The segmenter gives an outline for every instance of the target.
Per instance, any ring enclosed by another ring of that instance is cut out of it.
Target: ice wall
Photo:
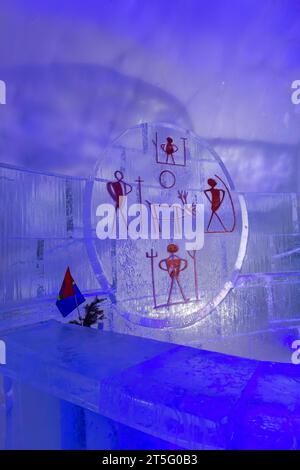
[[[225,142],[223,158],[227,165],[225,153],[230,152],[233,164],[230,173],[237,172],[245,185],[238,185],[240,190],[270,191],[299,191],[298,180],[291,172],[292,163],[283,168],[285,156],[289,158],[299,142],[300,107],[291,103],[291,83],[300,77],[299,53],[300,35],[299,0],[264,0],[237,0],[208,2],[204,0],[177,1],[171,8],[168,1],[154,0],[141,6],[140,0],[112,2],[55,0],[2,0],[0,23],[0,78],[7,84],[7,104],[0,107],[1,137],[0,144],[1,160],[30,168],[87,176],[103,145],[125,129],[139,122],[165,120],[192,129],[206,139],[220,139]],[[245,175],[248,169],[257,171],[247,183]],[[268,177],[261,188],[262,174]],[[287,153],[282,145],[293,146]]]
[[[2,229],[1,236],[1,285],[0,325],[2,329],[24,323],[29,323],[53,317],[61,319],[56,308],[55,301],[66,266],[70,265],[74,277],[81,290],[89,297],[101,290],[87,254],[83,222],[83,210],[86,182],[85,178],[75,178],[34,172],[1,165],[0,186],[2,204],[0,215]],[[250,233],[247,252],[242,274],[235,289],[210,317],[186,329],[158,330],[135,325],[123,319],[113,308],[107,307],[107,318],[105,327],[118,331],[147,336],[183,343],[199,345],[203,339],[266,329],[278,322],[289,321],[299,322],[299,195],[295,193],[259,194],[245,194],[248,208]],[[103,258],[111,259],[111,251],[107,252],[103,244]]]

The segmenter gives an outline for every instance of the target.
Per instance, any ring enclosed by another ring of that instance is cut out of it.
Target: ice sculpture
[[[207,316],[226,296],[233,286],[243,262],[246,248],[248,232],[247,212],[243,196],[236,194],[230,177],[220,158],[209,146],[192,132],[165,124],[141,124],[123,133],[100,158],[93,179],[86,186],[84,213],[85,237],[92,266],[102,289],[111,291],[111,297],[118,312],[133,323],[152,328],[183,327],[191,325]],[[164,204],[168,207],[178,205],[172,214],[174,226],[182,221],[182,204],[191,204],[192,210],[195,204],[202,204],[204,208],[204,247],[200,250],[188,250],[184,239],[176,239],[173,232],[168,239],[137,239],[114,239],[99,240],[96,235],[98,221],[97,208],[100,203],[115,204],[116,215],[120,210],[118,196],[126,196],[128,205],[145,204],[151,212],[151,223],[157,226],[157,230],[161,233],[163,221],[159,214],[159,205]]]
[[[185,328],[184,313],[200,303],[183,303],[178,318],[157,317],[164,312],[160,309],[153,309],[152,289],[147,290],[150,314],[134,316],[135,306],[134,300],[121,305],[121,288],[130,284],[130,278],[121,280],[121,273],[124,263],[131,269],[129,261],[135,252],[129,253],[129,259],[123,258],[123,265],[117,264],[115,254],[122,255],[122,243],[95,239],[95,212],[91,204],[98,192],[100,201],[113,201],[106,190],[106,183],[115,181],[114,172],[120,170],[103,156],[103,165],[110,165],[111,170],[101,179],[97,171],[90,179],[38,172],[5,164],[0,164],[0,192],[2,203],[0,214],[1,229],[0,242],[0,330],[53,318],[62,319],[55,304],[62,277],[68,264],[86,298],[102,295],[118,302],[116,308],[106,307],[105,329],[200,347],[215,348],[224,352],[229,351],[222,341],[224,337],[230,346],[230,352],[242,355],[246,349],[249,356],[266,358],[265,347],[258,348],[252,335],[247,342],[245,334],[271,330],[299,323],[299,195],[294,193],[246,193],[245,197],[249,216],[249,238],[243,267],[235,287],[217,307],[205,318],[195,312],[191,319],[196,322]],[[197,266],[199,294],[203,287],[214,262],[218,269],[227,263],[228,280],[234,281],[237,271],[231,272],[240,243],[242,194],[234,192],[226,174],[221,171],[216,160],[216,174],[222,178],[230,190],[236,210],[236,230],[226,235],[212,234],[205,235],[205,247],[200,253]],[[168,258],[167,241],[159,253],[160,258],[153,259],[158,275],[157,293],[162,293],[167,302],[166,290],[168,278],[164,278],[165,273],[158,268],[158,261]],[[222,259],[219,251],[202,262],[208,242],[213,241],[213,236],[222,241]],[[209,221],[209,202],[200,190],[210,188],[205,178],[202,186],[197,178],[196,192],[206,205],[206,225]],[[128,177],[129,162],[127,167],[121,167],[125,181],[132,185],[131,198],[137,197],[138,181]],[[151,274],[151,259],[145,257],[144,251],[140,261],[143,269],[142,276],[148,279]],[[189,280],[186,270],[179,276],[185,295],[190,296],[186,284]],[[166,137],[173,136],[175,145],[181,148],[176,135],[168,131],[165,136],[160,136],[159,144],[166,144]],[[226,223],[233,220],[225,198],[221,210],[228,209],[228,215],[221,213]],[[153,151],[155,138],[149,131],[148,139],[149,149]],[[177,171],[181,166],[161,165],[164,170]],[[170,173],[163,173],[162,184],[170,184]],[[192,263],[192,258],[184,256],[184,252],[180,247],[178,255]],[[136,278],[133,274],[134,293],[139,297]],[[174,299],[180,300],[180,292],[175,284]],[[237,336],[237,347],[233,350],[233,336]],[[143,243],[131,241],[133,249]],[[157,328],[161,326],[175,326],[177,321],[178,328]],[[226,282],[225,271],[218,280]],[[174,199],[182,204],[177,194],[173,191]],[[247,343],[247,348],[239,347],[242,340]],[[125,289],[123,298],[131,299]],[[234,152],[234,147],[228,147],[228,154]],[[146,165],[143,170],[147,177],[149,173]],[[179,149],[174,155],[174,161],[178,158]],[[212,229],[219,221],[214,218]],[[154,241],[153,245],[154,255],[157,250]],[[151,256],[151,245],[146,249]],[[166,154],[161,151],[161,156],[166,159]],[[142,134],[142,129],[138,128],[137,133]],[[192,190],[187,197],[190,202]],[[100,202],[95,199],[94,206]],[[137,298],[136,304],[141,305]],[[156,186],[160,188],[159,180]]]

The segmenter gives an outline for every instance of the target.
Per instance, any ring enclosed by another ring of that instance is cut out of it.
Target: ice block
[[[86,441],[94,448],[101,445],[103,422],[108,419],[139,432],[169,443],[176,448],[197,449],[255,448],[259,447],[300,449],[300,387],[298,367],[294,365],[262,362],[183,346],[177,346],[144,338],[101,331],[60,323],[52,320],[41,324],[20,328],[0,336],[7,346],[7,364],[0,366],[1,373],[17,382],[58,400],[79,406],[87,413],[94,412],[94,419],[82,420],[80,427],[85,425]],[[50,398],[49,422],[53,423],[52,409],[57,411],[58,407]],[[39,400],[36,396],[33,415],[38,413]],[[45,397],[39,401],[43,404],[43,414],[48,410]],[[274,426],[278,429],[278,439],[273,440]],[[254,418],[258,408],[260,418]],[[284,435],[286,427],[289,431],[286,439]],[[31,416],[29,407],[25,415]],[[68,433],[72,432],[72,427],[68,426]]]

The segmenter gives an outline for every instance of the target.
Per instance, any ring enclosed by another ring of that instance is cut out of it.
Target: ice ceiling
[[[213,2],[194,0],[178,0],[174,2],[163,0],[101,0],[72,1],[60,0],[0,0],[0,78],[7,83],[7,104],[0,107],[0,161],[37,169],[84,176],[90,174],[103,146],[124,129],[143,121],[166,121],[190,128],[217,147],[239,189],[253,191],[299,191],[295,170],[299,157],[300,106],[293,105],[290,98],[292,81],[300,78],[300,2],[296,0],[217,0]]]

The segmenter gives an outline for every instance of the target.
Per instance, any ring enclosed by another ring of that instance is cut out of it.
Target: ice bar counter
[[[51,320],[43,323],[23,327],[1,334],[1,338],[6,344],[6,364],[0,366],[5,392],[5,448],[93,449],[290,449],[300,448],[300,382],[299,371],[296,365],[257,361],[111,332],[94,330]]]

